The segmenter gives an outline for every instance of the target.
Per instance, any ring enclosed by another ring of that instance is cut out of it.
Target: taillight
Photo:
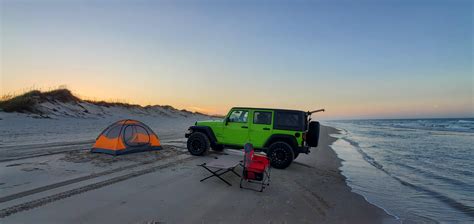
[[[308,133],[304,132],[302,136],[302,138],[305,142],[306,138],[306,134]]]

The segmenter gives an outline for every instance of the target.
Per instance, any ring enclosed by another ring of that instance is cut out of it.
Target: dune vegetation
[[[32,90],[16,95],[9,94],[3,95],[0,99],[0,110],[7,112],[29,113],[38,114],[42,114],[42,110],[39,110],[37,106],[42,103],[49,102],[74,103],[79,103],[84,102],[103,107],[113,107],[134,108],[145,109],[155,107],[160,107],[168,110],[179,111],[186,113],[194,114],[207,115],[202,113],[189,111],[185,109],[180,110],[168,105],[151,105],[143,106],[136,104],[127,103],[122,101],[88,100],[81,99],[75,95],[67,88],[57,88],[59,89],[47,90],[49,91]]]

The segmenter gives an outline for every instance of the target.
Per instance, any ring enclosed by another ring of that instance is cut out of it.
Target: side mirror
[[[229,121],[229,117],[226,117],[224,121],[224,123],[227,127]]]

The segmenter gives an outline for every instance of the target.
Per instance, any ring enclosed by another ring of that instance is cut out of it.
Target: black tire
[[[319,142],[320,129],[320,125],[319,122],[315,121],[311,121],[309,124],[308,131],[306,135],[306,142],[308,146],[313,147],[317,147]]]
[[[211,145],[211,149],[214,151],[216,151],[220,152],[224,150],[224,146],[222,145],[213,145],[212,147]]]
[[[279,169],[284,169],[288,167],[291,164],[294,159],[294,154],[293,150],[291,146],[285,142],[280,142],[280,141],[271,144],[268,151],[268,156],[270,160],[272,167]]]
[[[210,143],[209,139],[204,133],[198,132],[193,132],[189,137],[187,141],[187,148],[189,152],[193,155],[198,156],[200,156],[204,154],[208,151],[210,147]]]

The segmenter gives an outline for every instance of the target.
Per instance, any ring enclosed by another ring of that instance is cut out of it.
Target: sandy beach
[[[329,136],[336,129],[329,127],[322,127],[320,146],[307,155],[300,155],[290,167],[284,170],[272,169],[272,185],[262,193],[245,190],[238,188],[239,178],[230,173],[224,177],[234,185],[229,187],[215,178],[202,182],[198,181],[207,175],[206,171],[196,166],[218,155],[213,153],[203,157],[190,156],[180,145],[180,140],[167,140],[175,144],[166,145],[162,151],[126,155],[118,159],[110,159],[107,155],[91,156],[84,151],[66,153],[2,162],[3,178],[0,199],[0,214],[2,223],[151,223],[159,222],[170,223],[339,223],[398,223],[395,219],[376,206],[370,204],[361,196],[351,192],[339,170],[341,161],[329,145],[337,139]],[[12,188],[5,188],[9,182],[23,178],[27,179],[32,175],[36,176],[49,175],[49,180],[37,181],[31,179],[29,184]]]

